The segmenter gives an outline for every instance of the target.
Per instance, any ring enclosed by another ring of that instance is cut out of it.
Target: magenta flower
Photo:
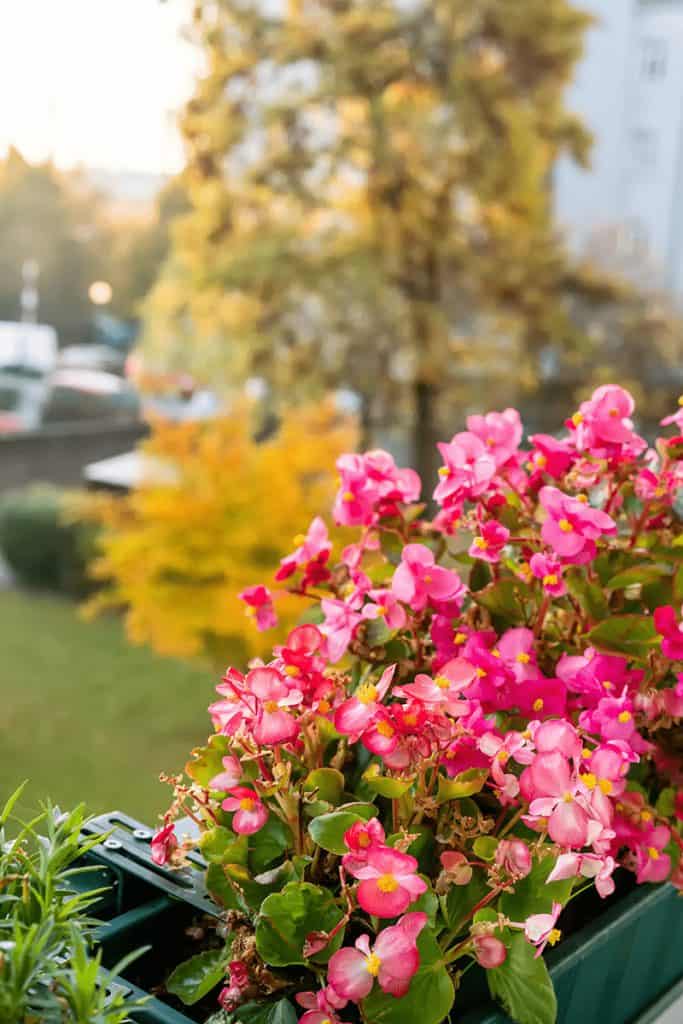
[[[394,573],[391,588],[394,596],[415,611],[422,611],[431,599],[442,601],[450,599],[461,590],[462,584],[458,574],[435,564],[434,553],[423,544],[408,544],[403,549],[401,562]]]
[[[636,879],[638,883],[651,882],[663,882],[668,878],[671,868],[671,859],[669,855],[663,852],[671,838],[670,828],[660,824],[650,829],[644,838],[642,845],[639,845],[636,851],[637,865],[637,874]]]
[[[588,503],[569,496],[554,487],[546,486],[539,493],[540,502],[548,514],[542,526],[541,534],[544,541],[567,563],[582,564],[594,557],[596,550],[595,540],[603,535],[614,535],[616,531],[616,523],[606,513],[590,507]]]
[[[417,501],[421,488],[420,476],[412,470],[397,468],[391,455],[381,450],[376,450],[361,455],[347,454],[340,457],[336,464],[340,477],[340,489],[335,500],[333,513],[336,524],[369,526],[384,514],[396,513],[396,504]]]
[[[334,724],[338,732],[349,735],[354,743],[370,725],[376,714],[381,703],[391,684],[396,666],[392,665],[385,670],[377,684],[366,682],[359,685],[352,697],[343,702],[335,711]]]
[[[247,967],[240,961],[230,961],[228,972],[228,984],[221,991],[218,997],[219,1005],[228,1012],[233,1010],[245,999],[245,992],[251,983]]]
[[[344,834],[344,842],[350,852],[344,855],[342,862],[345,868],[350,871],[354,867],[360,867],[367,862],[368,854],[371,849],[383,846],[385,839],[385,831],[377,818],[371,818],[368,822],[360,821],[353,824]]]
[[[366,864],[359,866],[354,865],[348,869],[360,882],[358,889],[358,904],[368,913],[383,918],[395,917],[403,913],[427,888],[427,884],[417,874],[417,860],[410,855],[388,847],[370,848]]]
[[[673,660],[683,660],[683,624],[677,623],[675,609],[670,606],[661,606],[654,611],[654,621],[656,630],[662,637],[662,653],[667,657]]]
[[[325,522],[321,517],[315,517],[309,527],[306,535],[300,535],[295,538],[296,550],[281,560],[280,568],[276,574],[276,580],[283,580],[294,574],[299,567],[307,566],[311,563],[317,563],[317,568],[314,574],[318,579],[329,557],[332,547]],[[322,573],[325,578],[329,577],[329,572]]]
[[[151,841],[151,858],[154,863],[160,866],[165,865],[169,860],[171,856],[178,846],[178,842],[174,830],[174,825],[170,823],[158,830],[154,835]]]
[[[439,443],[437,446],[445,463],[439,470],[440,481],[434,491],[433,498],[438,504],[448,506],[478,497],[486,491],[496,473],[496,460],[482,440],[471,432],[462,432],[455,435],[449,444]]]
[[[232,821],[232,829],[239,834],[250,835],[259,831],[265,823],[268,817],[268,811],[256,792],[248,788],[239,786],[231,789],[230,794],[222,803],[222,809],[231,812],[235,812]]]
[[[561,936],[560,932],[555,926],[562,909],[562,904],[553,901],[551,913],[531,915],[526,921],[524,927],[525,936],[529,942],[537,947],[536,958],[540,956],[548,943],[554,946]]]
[[[386,928],[379,934],[372,949],[367,934],[356,940],[355,948],[348,947],[340,949],[331,957],[328,968],[328,983],[338,995],[356,1003],[368,996],[372,989],[376,978],[382,991],[399,998],[407,993],[412,978],[418,969],[420,961],[416,940],[427,921],[427,915],[420,912],[407,914],[394,925]]]
[[[570,467],[575,456],[574,451],[569,441],[558,440],[550,435],[542,434],[531,435],[529,439],[535,450],[530,455],[531,468],[538,473],[546,473],[555,479],[561,479]]]
[[[275,627],[278,621],[273,605],[272,593],[263,585],[255,585],[242,591],[239,596],[247,605],[247,614],[254,616],[257,627],[261,632]]]
[[[356,629],[362,620],[362,615],[345,602],[334,598],[326,598],[321,601],[321,607],[326,619],[321,625],[320,630],[327,639],[327,650],[329,661],[334,663],[340,660],[346,652]]]
[[[562,566],[558,559],[536,552],[529,561],[529,567],[534,577],[541,580],[545,592],[554,597],[563,596],[566,592],[566,585],[562,577]]]
[[[580,405],[579,411],[570,421],[576,432],[576,445],[579,450],[586,451],[597,457],[611,457],[634,458],[647,448],[647,442],[634,433],[631,417],[635,404],[631,394],[618,386],[606,385],[596,389],[590,399]]]
[[[242,775],[242,768],[239,759],[232,754],[222,758],[223,771],[212,778],[208,784],[210,789],[226,792],[238,785]]]
[[[481,523],[479,536],[475,537],[468,551],[469,556],[485,560],[490,563],[497,563],[500,559],[502,551],[506,544],[510,535],[510,531],[494,519]]]

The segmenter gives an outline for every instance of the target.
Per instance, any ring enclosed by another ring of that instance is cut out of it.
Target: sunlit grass
[[[66,808],[84,799],[92,811],[120,809],[152,824],[168,802],[170,790],[158,782],[159,772],[180,770],[191,747],[204,740],[211,726],[206,712],[214,682],[211,671],[159,657],[148,650],[129,646],[117,619],[82,622],[74,605],[57,597],[0,591],[0,802],[24,778],[32,780],[23,805],[34,806],[46,795]]]

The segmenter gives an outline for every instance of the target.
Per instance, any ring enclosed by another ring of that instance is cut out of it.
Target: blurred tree
[[[84,188],[78,177],[61,175],[50,162],[39,165],[28,164],[17,150],[10,149],[6,158],[0,162],[0,320],[19,320],[22,265],[25,260],[36,260],[39,266],[39,320],[56,327],[62,344],[88,340],[92,317],[92,306],[88,297],[88,286],[102,274],[105,266],[106,236],[96,198]]]
[[[271,649],[273,633],[266,643],[255,628],[245,628],[245,606],[237,596],[244,587],[260,582],[294,546],[292,510],[297,509],[297,521],[304,523],[329,509],[335,489],[334,463],[338,455],[354,446],[356,439],[353,424],[337,415],[330,403],[288,413],[277,433],[261,443],[254,442],[248,407],[210,420],[179,423],[158,422],[144,449],[153,463],[167,467],[159,482],[151,478],[125,498],[91,495],[73,507],[73,515],[102,524],[99,559],[94,563],[94,575],[107,585],[88,605],[92,613],[108,607],[124,608],[129,637],[136,643],[148,643],[162,654],[205,657],[220,667],[242,647],[244,656]],[[275,600],[280,623],[278,639],[297,622],[302,610],[301,599],[283,592]]]
[[[519,399],[519,389],[532,390],[544,365],[580,360],[596,350],[582,315],[604,300],[618,307],[624,295],[609,282],[573,268],[554,229],[550,183],[554,165],[562,154],[586,162],[590,137],[562,103],[590,18],[564,0],[252,0],[195,0],[194,30],[207,67],[182,121],[189,154],[185,182],[193,209],[178,222],[170,255],[149,300],[146,339],[153,356],[211,378],[235,381],[254,374],[268,378],[288,400],[333,386],[350,386],[362,395],[365,428],[389,407],[404,419],[412,414],[417,467],[429,477],[434,465],[433,440],[446,403],[479,403],[485,386],[487,405]]]

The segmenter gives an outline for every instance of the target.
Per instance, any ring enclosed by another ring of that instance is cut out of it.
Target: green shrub
[[[92,524],[73,521],[68,515],[68,509],[73,500],[73,493],[51,485],[38,484],[6,494],[0,499],[0,550],[9,566],[21,583],[59,591],[75,597],[83,596],[94,588],[87,575],[87,565],[94,552],[96,529]]]

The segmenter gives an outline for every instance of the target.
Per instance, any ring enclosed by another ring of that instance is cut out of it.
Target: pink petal
[[[368,971],[366,957],[356,949],[349,947],[344,947],[333,954],[329,962],[328,971],[328,984],[342,997],[357,1002],[369,994],[373,986],[374,978]]]
[[[357,893],[359,905],[368,913],[383,918],[393,918],[404,912],[413,900],[410,894],[406,889],[399,887],[392,892],[384,892],[379,889],[376,878],[361,881]]]

